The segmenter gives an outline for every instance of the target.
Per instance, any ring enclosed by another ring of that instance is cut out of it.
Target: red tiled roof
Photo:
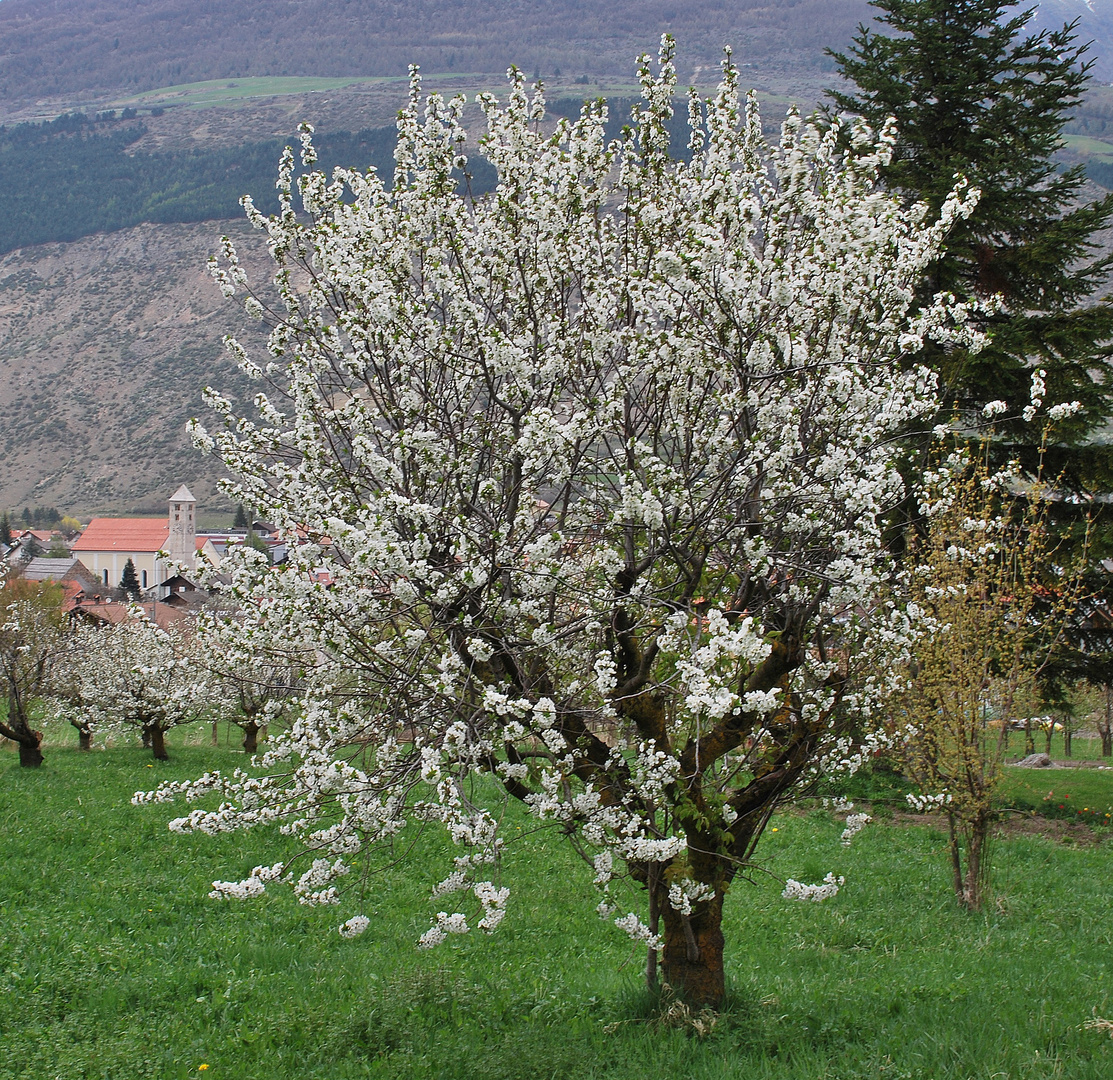
[[[78,540],[70,546],[72,552],[99,551],[137,552],[154,552],[166,548],[169,534],[169,526],[166,518],[94,518]]]
[[[76,598],[67,610],[111,624],[123,622],[130,618],[130,609],[133,605],[124,602],[96,599]],[[189,616],[186,612],[164,602],[145,601],[138,605],[146,616],[154,621],[156,625],[165,630]]]

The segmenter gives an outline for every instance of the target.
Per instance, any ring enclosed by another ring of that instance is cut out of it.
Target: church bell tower
[[[196,533],[195,514],[196,500],[183,483],[169,499],[169,533],[167,545],[168,554],[175,560],[191,568],[196,566]]]

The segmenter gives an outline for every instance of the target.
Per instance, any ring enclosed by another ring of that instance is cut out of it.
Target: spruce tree
[[[10,546],[12,542],[12,534],[9,514],[5,511],[0,518],[0,543],[6,547]]]
[[[120,589],[125,595],[129,599],[137,602],[140,598],[140,585],[135,565],[130,557],[125,565],[119,585]]]
[[[999,0],[874,0],[885,34],[860,25],[848,53],[830,53],[854,88],[830,93],[839,109],[860,114],[877,127],[893,116],[898,124],[897,145],[885,178],[890,188],[937,210],[960,173],[983,192],[974,216],[956,225],[941,259],[930,269],[921,288],[923,300],[944,289],[962,298],[1000,297],[1005,309],[982,318],[992,343],[977,355],[930,345],[919,358],[939,373],[945,403],[957,402],[971,416],[989,400],[1005,399],[1014,415],[1027,401],[1033,368],[1047,370],[1047,402],[1081,401],[1085,409],[1062,434],[1075,442],[1113,412],[1113,306],[1093,299],[1110,270],[1111,258],[1096,255],[1095,234],[1113,220],[1113,194],[1087,204],[1082,166],[1060,172],[1054,160],[1064,124],[1087,86],[1091,64],[1072,24],[1028,35],[1023,28],[1033,11],[1019,12]],[[1058,455],[1080,484],[1109,490],[1110,476],[1099,450]],[[1038,432],[1018,423],[1006,428],[1009,441],[1035,444]]]
[[[248,528],[250,524],[243,504],[238,503],[233,524],[233,528]]]

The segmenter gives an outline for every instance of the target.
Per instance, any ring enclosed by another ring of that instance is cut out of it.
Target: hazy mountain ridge
[[[147,89],[203,80],[261,75],[402,75],[414,61],[430,72],[500,72],[513,62],[529,72],[631,73],[636,54],[654,49],[663,30],[677,35],[685,68],[718,64],[723,44],[732,43],[741,62],[776,61],[778,65],[829,66],[823,48],[845,45],[859,20],[870,16],[864,0],[612,0],[603,6],[593,0],[404,0],[22,0],[5,0],[0,6],[0,95],[9,98],[51,97],[96,89]]]

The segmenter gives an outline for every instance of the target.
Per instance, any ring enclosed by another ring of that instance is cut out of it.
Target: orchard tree
[[[257,753],[259,737],[265,735],[271,725],[286,718],[296,709],[304,671],[314,660],[305,650],[277,652],[270,648],[267,634],[242,613],[233,618],[205,611],[197,629],[196,655],[214,681],[214,692],[222,707],[221,719],[243,730],[243,750],[251,755]]]
[[[0,676],[3,680],[7,703],[7,715],[0,723],[0,734],[17,743],[21,767],[39,767],[43,760],[41,750],[42,732],[33,728],[33,710],[51,687],[54,668],[68,648],[69,622],[62,609],[62,591],[56,584],[32,582],[17,578],[8,580],[0,591]]]
[[[212,707],[211,679],[191,656],[189,644],[181,633],[159,628],[139,607],[132,607],[126,620],[101,627],[95,626],[82,633],[74,662],[76,684],[73,695],[89,709],[97,726],[137,730],[158,760],[168,760],[165,736],[170,729],[202,719]]]
[[[221,831],[281,819],[314,859],[300,876],[278,865],[214,886],[214,896],[245,897],[286,876],[303,902],[336,903],[346,873],[372,874],[387,845],[412,823],[441,823],[460,850],[434,897],[471,892],[474,900],[435,915],[421,945],[501,921],[509,894],[494,875],[506,848],[493,786],[563,833],[592,862],[601,915],[648,947],[648,972],[696,1003],[717,1005],[724,994],[722,905],[776,808],[859,757],[850,732],[873,733],[880,699],[908,638],[904,617],[882,598],[889,567],[876,519],[902,492],[890,437],[934,405],[932,376],[899,360],[931,331],[974,342],[946,297],[913,318],[912,294],[951,223],[974,206],[973,195],[955,195],[932,220],[923,208],[905,209],[876,183],[895,136],[859,121],[827,133],[790,111],[777,148],[765,145],[755,98],[742,102],[731,61],[712,100],[689,99],[691,163],[670,157],[667,132],[675,86],[672,43],[665,39],[658,77],[642,58],[642,99],[625,140],[607,145],[601,101],[543,134],[544,100],[514,72],[506,106],[485,93],[483,153],[499,172],[497,191],[474,201],[457,192],[464,159],[463,98],[420,100],[416,73],[400,126],[393,185],[371,172],[310,173],[297,181],[304,218],[295,213],[290,150],[280,166],[281,214],[267,220],[245,199],[249,219],[269,234],[282,306],[273,311],[248,289],[246,310],[271,322],[270,358],[258,364],[233,339],[228,346],[261,387],[254,421],[211,392],[222,426],[194,433],[240,479],[225,490],[282,528],[291,555],[278,567],[243,549],[228,561],[232,593],[276,644],[314,650],[301,713],[263,756],[263,778],[210,776],[135,796],[138,803],[221,790],[226,806],[176,820],[171,828]],[[213,273],[228,296],[248,285],[229,240]],[[819,897],[835,891],[790,883],[787,895]],[[340,929],[352,936],[369,925],[359,914]],[[307,129],[302,161],[316,160]],[[627,907],[630,885],[645,899]]]

